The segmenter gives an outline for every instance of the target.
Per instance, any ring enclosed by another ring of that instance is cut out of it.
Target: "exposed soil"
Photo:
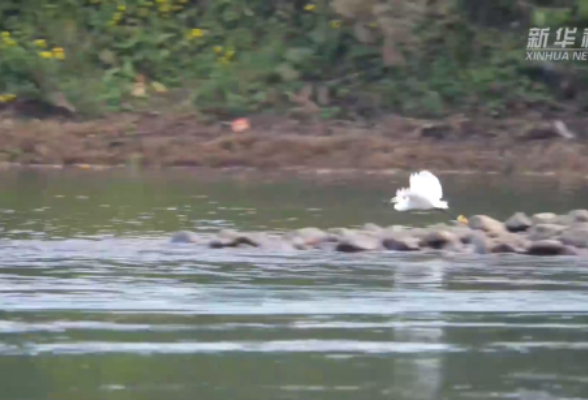
[[[558,117],[575,135],[574,139],[566,139],[559,129],[553,127],[553,121],[534,113],[506,119],[456,116],[440,121],[428,121],[392,116],[376,122],[362,124],[339,121],[302,121],[281,117],[262,115],[250,116],[251,130],[234,134],[229,124],[205,124],[193,115],[118,114],[99,120],[79,122],[54,118],[39,120],[17,118],[13,115],[0,115],[0,161],[22,165],[44,164],[61,165],[83,164],[98,165],[121,165],[132,163],[155,167],[178,166],[225,167],[244,167],[275,169],[292,167],[371,170],[427,168],[441,170],[491,171],[504,173],[549,172],[584,175],[588,173],[588,141],[583,138],[585,119],[577,117]]]

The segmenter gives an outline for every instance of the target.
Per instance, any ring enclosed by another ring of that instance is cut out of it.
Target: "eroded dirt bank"
[[[26,120],[8,116],[0,116],[0,161],[26,165],[39,164],[64,165],[80,164],[103,165],[122,165],[130,163],[152,166],[246,167],[272,169],[293,167],[374,170],[427,168],[432,169],[507,172],[549,172],[584,175],[588,173],[588,143],[583,138],[584,120],[580,118],[567,118],[564,125],[575,135],[573,139],[565,138],[554,126],[555,119],[550,120],[532,114],[506,119],[477,118],[457,116],[441,121],[428,121],[397,117],[389,117],[376,123],[362,124],[334,121],[304,122],[271,116],[254,116],[250,118],[251,130],[234,134],[228,124],[204,124],[192,115],[119,114],[101,120],[76,122],[53,119]]]

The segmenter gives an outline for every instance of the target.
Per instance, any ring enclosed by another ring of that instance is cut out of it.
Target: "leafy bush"
[[[508,100],[549,98],[546,88],[521,74],[527,29],[504,29],[504,16],[524,21],[534,10],[521,12],[513,2],[488,3],[470,0],[440,0],[432,3],[425,0],[342,0],[307,2],[295,0],[106,0],[3,0],[0,5],[0,103],[7,103],[19,98],[32,98],[90,115],[129,108],[156,107],[156,99],[163,99],[172,105],[191,103],[202,113],[213,115],[236,115],[268,109],[282,110],[291,109],[327,117],[369,116],[382,111],[395,111],[418,115],[442,115],[457,109],[485,108],[500,109]],[[566,18],[578,15],[577,8],[567,9]]]

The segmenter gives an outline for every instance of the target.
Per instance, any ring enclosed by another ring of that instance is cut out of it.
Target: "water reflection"
[[[424,400],[438,399],[441,391],[443,378],[443,363],[444,353],[427,352],[420,356],[414,357],[399,357],[394,360],[394,374],[393,385],[384,392],[396,397]],[[394,289],[404,291],[409,300],[420,291],[436,291],[443,290],[444,278],[444,271],[447,266],[443,261],[434,261],[416,266],[411,264],[401,265],[394,269]],[[424,310],[427,320],[434,321],[438,326],[422,327],[407,325],[394,328],[394,340],[400,342],[409,342],[432,344],[444,344],[443,333],[443,314],[439,312],[428,312]],[[416,319],[410,315],[404,317],[410,319]]]

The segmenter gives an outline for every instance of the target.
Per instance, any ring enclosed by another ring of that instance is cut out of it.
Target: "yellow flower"
[[[15,40],[9,37],[3,37],[2,40],[2,45],[7,46],[7,47],[14,46],[17,44]]]
[[[59,47],[55,47],[54,49],[53,47],[53,54],[54,58],[61,60],[64,60],[65,58],[65,52],[63,48]]]
[[[6,39],[6,38],[10,38],[11,35],[10,32],[6,31],[2,31],[4,32],[0,33],[0,37]]]
[[[330,25],[332,29],[339,29],[341,25],[341,21],[339,20],[332,20],[334,21],[330,21]]]
[[[53,53],[49,51],[43,51],[38,53],[40,57],[45,58],[43,59],[48,59],[53,58]]]
[[[235,51],[234,49],[230,49],[225,52],[225,58],[228,60],[232,59],[235,53]]]
[[[221,46],[215,46],[214,48],[214,52],[218,54],[222,53],[223,51],[223,47]]]
[[[113,14],[112,20],[116,22],[118,22],[122,19],[122,15],[123,16],[121,12],[117,12]]]
[[[38,39],[34,41],[34,44],[38,47],[42,48],[46,48],[47,44],[46,45],[46,40],[42,39]]]
[[[126,6],[124,5],[119,5],[117,8],[118,10],[122,12],[126,11]]]
[[[0,103],[7,103],[16,99],[17,96],[14,94],[6,94],[4,95],[0,95]]]
[[[138,11],[138,15],[142,17],[146,17],[148,15],[149,11],[148,9],[143,8],[139,8]]]
[[[312,4],[307,4],[306,6],[305,4],[304,10],[309,11],[314,11],[316,9],[316,5]]]
[[[170,11],[171,10],[171,6],[168,4],[162,4],[161,6],[160,4],[159,11],[162,13],[166,13]]]
[[[378,26],[377,22],[370,22],[369,25],[370,27],[374,28]]]
[[[202,29],[194,28],[196,29],[191,29],[190,34],[191,37],[194,38],[199,38],[203,36],[204,34],[204,33]]]

